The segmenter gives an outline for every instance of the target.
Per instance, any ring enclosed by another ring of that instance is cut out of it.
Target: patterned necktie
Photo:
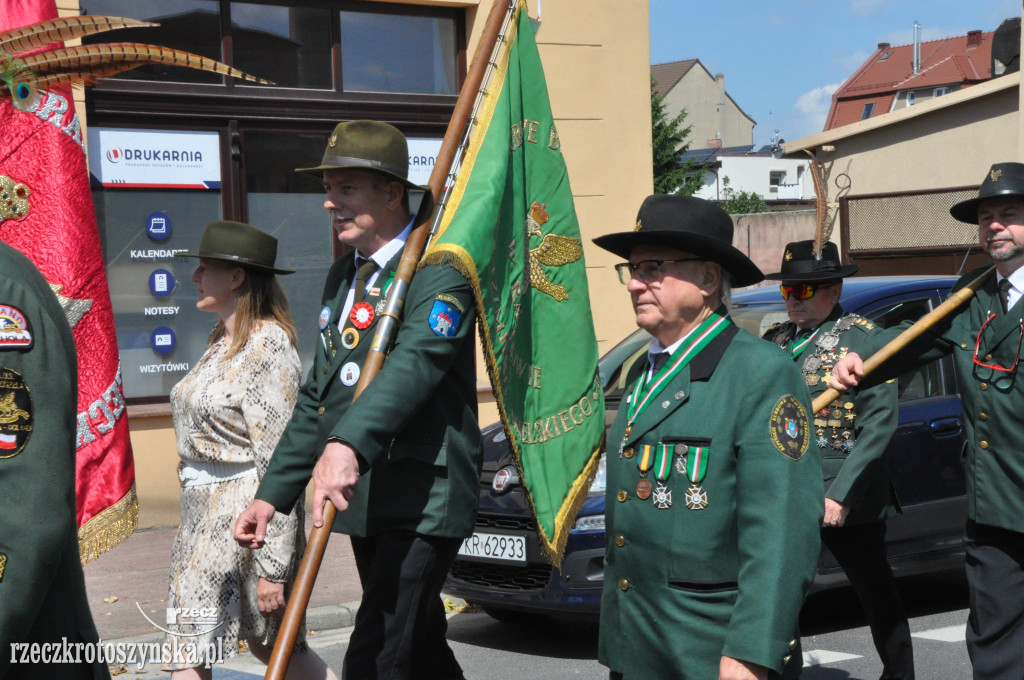
[[[1009,295],[1012,284],[1007,278],[1004,278],[998,282],[997,286],[999,290],[1004,313],[1008,311],[1009,305]]]

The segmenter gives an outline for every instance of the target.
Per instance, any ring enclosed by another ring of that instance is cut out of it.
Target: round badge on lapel
[[[352,324],[356,329],[363,330],[370,326],[373,321],[375,315],[373,307],[368,303],[364,302],[360,302],[352,306],[349,317]]]
[[[339,376],[342,383],[347,386],[355,385],[358,381],[360,376],[360,366],[354,362],[345,363],[340,370]]]
[[[346,328],[341,335],[341,343],[344,348],[351,350],[357,346],[360,338],[359,332],[354,328]]]
[[[321,310],[319,316],[318,323],[321,331],[326,329],[330,319],[331,311],[329,306],[324,306]]]

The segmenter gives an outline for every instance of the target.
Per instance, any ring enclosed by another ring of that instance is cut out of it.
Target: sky
[[[970,30],[994,31],[1004,19],[1021,16],[1021,0],[775,0],[650,0],[650,63],[655,64],[697,58],[711,74],[724,73],[726,93],[755,121],[754,142],[757,147],[768,143],[777,129],[781,138],[790,141],[821,131],[830,106],[832,93],[885,41],[894,46],[913,43],[913,22],[921,23],[922,41],[966,34]]]

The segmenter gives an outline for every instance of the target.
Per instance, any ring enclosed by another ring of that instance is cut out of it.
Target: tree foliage
[[[761,213],[770,211],[762,196],[754,192],[738,192],[729,186],[730,179],[725,175],[722,179],[722,200],[718,203],[721,208],[731,215]]]
[[[651,96],[654,193],[665,194],[676,193],[690,196],[702,187],[700,173],[696,172],[692,160],[682,165],[680,161],[681,154],[689,149],[688,137],[693,126],[685,124],[686,110],[682,110],[675,118],[669,119],[665,108],[664,97],[657,95],[653,78],[651,84]]]

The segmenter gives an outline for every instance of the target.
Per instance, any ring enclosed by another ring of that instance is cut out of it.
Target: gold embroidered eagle
[[[272,84],[268,81],[247,74],[215,60],[179,50],[139,43],[106,43],[45,50],[31,54],[24,53],[57,43],[120,28],[159,26],[155,23],[126,18],[87,15],[48,20],[0,33],[0,94],[8,94],[17,108],[30,111],[39,98],[39,91],[59,85],[90,84],[100,78],[148,64],[166,64],[223,74],[254,82]]]
[[[529,213],[526,218],[527,237],[532,236],[543,237],[540,245],[529,250],[529,269],[531,286],[559,301],[567,300],[569,295],[564,286],[550,282],[542,266],[561,266],[579,260],[583,253],[579,239],[550,233],[544,235],[540,227],[550,219],[544,204],[533,202]]]

